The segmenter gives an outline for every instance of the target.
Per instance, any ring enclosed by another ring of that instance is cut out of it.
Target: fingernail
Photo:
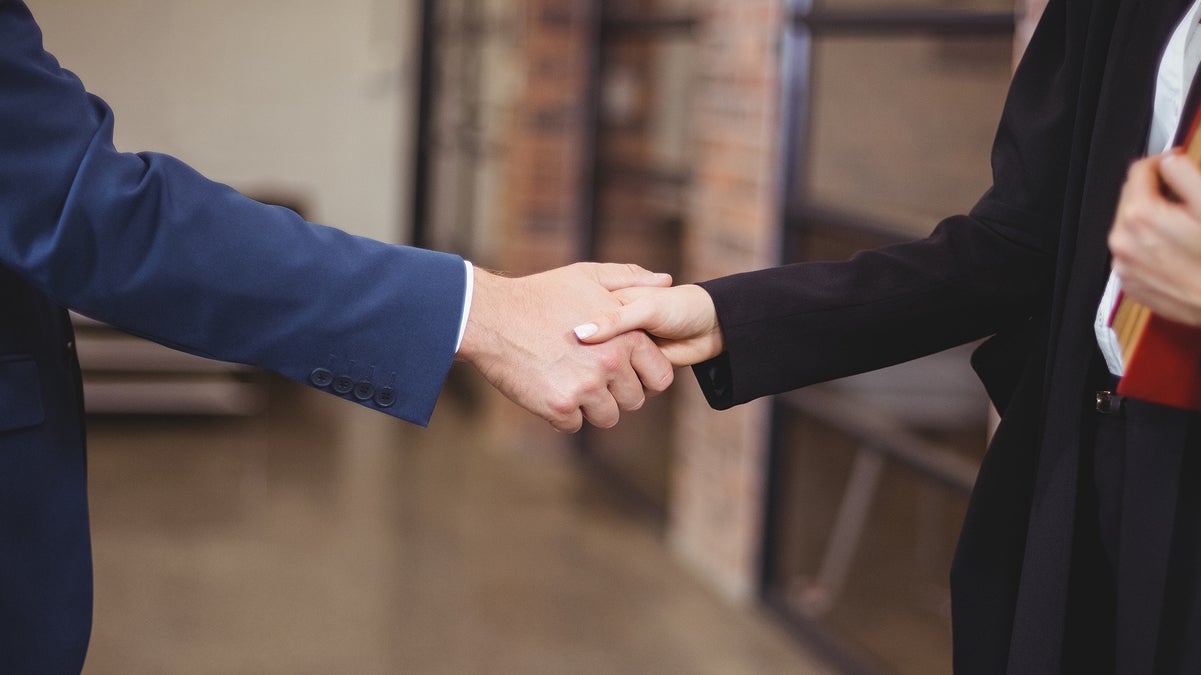
[[[583,340],[597,333],[598,329],[597,325],[593,323],[589,323],[578,326],[574,328],[574,332],[578,339]]]

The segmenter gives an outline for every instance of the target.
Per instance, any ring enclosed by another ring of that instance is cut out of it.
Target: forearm
[[[464,276],[460,258],[372,241],[309,223],[291,211],[254,202],[227,187],[207,180],[180,162],[164,155],[119,153],[112,145],[113,114],[42,50],[36,26],[16,5],[5,3],[0,14],[0,208],[0,263],[22,276],[58,302],[135,333],[193,353],[260,366],[327,389],[310,377],[319,368],[399,393],[390,405],[344,393],[349,398],[416,422],[426,422],[451,361],[462,308]]]
[[[994,230],[965,217],[948,220],[928,239],[861,253],[848,262],[799,264],[726,277],[700,284],[712,295],[724,336],[726,351],[716,359],[696,366],[695,372],[712,405],[721,409],[767,395],[907,361],[985,336],[1034,313],[1050,281],[1051,261],[1045,252],[999,237]]]

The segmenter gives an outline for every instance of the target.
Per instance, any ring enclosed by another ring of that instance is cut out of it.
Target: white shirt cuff
[[[455,349],[457,355],[461,345],[467,324],[473,298],[474,280],[473,267],[470,261],[464,260],[466,279],[462,310],[461,319]]]

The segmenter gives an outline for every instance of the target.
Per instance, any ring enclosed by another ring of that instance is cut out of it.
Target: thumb
[[[646,328],[654,317],[650,303],[635,302],[614,309],[596,318],[591,322],[577,326],[572,330],[580,341],[587,344],[598,344],[630,331]]]
[[[672,281],[671,275],[663,273],[654,273],[634,264],[598,263],[593,266],[594,278],[601,286],[611,291],[623,288],[639,286],[667,287],[671,285]]]

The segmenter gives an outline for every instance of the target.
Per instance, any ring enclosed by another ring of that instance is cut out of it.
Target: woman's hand
[[[1121,281],[1124,292],[1162,317],[1193,326],[1201,326],[1201,170],[1187,157],[1176,151],[1142,160],[1132,165],[1122,191],[1109,241],[1114,269]]]
[[[623,305],[596,318],[593,322],[576,327],[574,332],[582,342],[593,344],[600,343],[630,331],[643,330],[653,336],[663,353],[674,366],[692,365],[715,357],[724,351],[724,339],[712,299],[704,289],[694,284],[667,288],[634,287],[618,290],[613,293]]]

